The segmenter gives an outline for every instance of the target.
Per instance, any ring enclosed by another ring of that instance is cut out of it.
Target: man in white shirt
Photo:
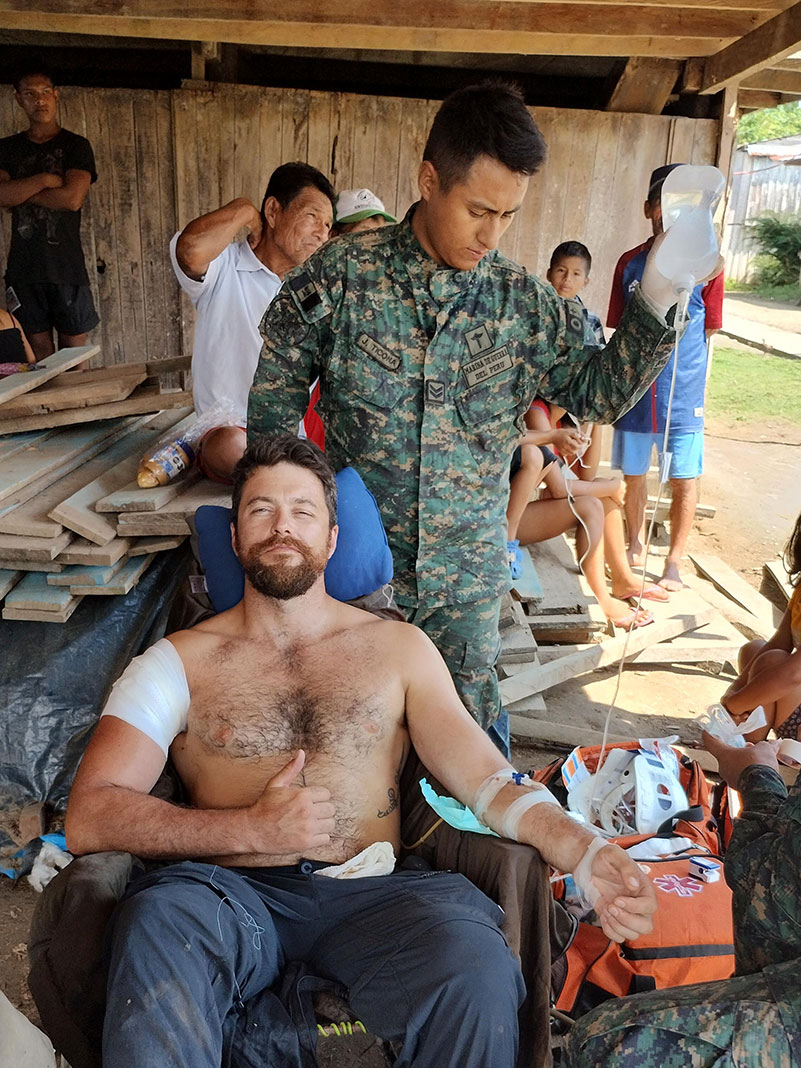
[[[294,162],[277,167],[268,183],[260,211],[244,196],[190,222],[170,243],[171,262],[181,288],[188,294],[197,311],[192,363],[195,411],[200,417],[219,401],[230,400],[233,411],[203,437],[198,461],[206,476],[228,482],[234,466],[244,452],[248,393],[262,345],[258,323],[279,290],[285,272],[301,264],[328,239],[332,224],[335,193],[327,177],[306,163]],[[247,237],[235,242],[234,238],[246,229]]]

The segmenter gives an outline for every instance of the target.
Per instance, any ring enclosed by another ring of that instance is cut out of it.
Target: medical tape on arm
[[[489,807],[499,792],[509,784],[528,787],[528,792],[514,799],[507,807],[503,815],[500,832],[505,837],[516,841],[521,819],[525,812],[534,805],[545,802],[560,804],[554,796],[543,784],[535,782],[527,775],[516,772],[510,767],[493,773],[485,779],[477,789],[472,811],[480,821],[487,825],[486,815]]]
[[[600,896],[600,892],[592,881],[591,868],[595,855],[603,848],[611,843],[605,839],[597,836],[592,839],[578,864],[572,872],[574,884],[579,895],[580,902],[586,907],[594,907]]]
[[[160,747],[166,757],[171,743],[177,735],[186,729],[190,695],[182,660],[174,646],[166,639],[161,639],[139,656],[134,658],[114,685],[101,715],[115,717],[140,730]]]

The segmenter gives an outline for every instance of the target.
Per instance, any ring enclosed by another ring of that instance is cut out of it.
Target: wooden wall
[[[797,219],[801,216],[801,165],[774,161],[768,157],[750,156],[744,145],[733,154],[730,193],[727,208],[723,241],[727,277],[743,282],[751,281],[753,262],[759,251],[753,239],[748,224],[762,214],[773,213]]]
[[[84,251],[102,323],[91,339],[101,341],[103,364],[169,357],[191,349],[193,310],[181,297],[169,265],[167,246],[172,233],[193,218],[243,193],[259,204],[269,174],[281,161],[304,159],[328,174],[338,189],[369,186],[399,218],[416,197],[416,172],[437,102],[239,86],[206,84],[174,91],[62,89],[61,123],[93,142],[99,177],[85,202],[83,224]],[[612,272],[619,254],[649,235],[641,210],[651,169],[666,162],[714,163],[719,124],[709,120],[533,108],[549,147],[547,164],[532,181],[524,207],[503,240],[502,251],[539,273],[545,273],[551,249],[562,240],[577,239],[588,244],[595,261],[585,303],[604,317]],[[25,125],[9,91],[0,101],[0,137]],[[4,250],[8,239],[8,217],[2,221]]]

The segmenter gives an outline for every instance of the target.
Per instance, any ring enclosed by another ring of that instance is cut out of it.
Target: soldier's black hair
[[[269,180],[261,206],[261,213],[263,217],[266,200],[273,196],[284,209],[305,189],[311,187],[316,188],[335,205],[336,193],[331,183],[319,170],[304,162],[297,161],[283,164],[274,171]]]
[[[54,88],[58,88],[58,83],[54,76],[52,71],[44,63],[32,62],[20,67],[16,73],[13,83],[15,91],[19,92],[21,83],[25,79],[30,77],[39,76],[47,78],[51,83]]]
[[[783,557],[784,566],[788,573],[791,585],[798,586],[801,582],[801,516],[800,514],[784,550]]]
[[[232,521],[236,529],[239,508],[244,487],[250,476],[259,468],[276,466],[281,463],[293,464],[313,472],[322,484],[329,515],[329,528],[335,527],[337,520],[337,486],[334,472],[322,451],[311,441],[289,434],[257,437],[249,446],[233,470],[232,501]]]
[[[581,242],[575,240],[571,240],[560,243],[552,252],[550,261],[549,268],[553,268],[558,261],[568,257],[579,257],[583,259],[586,265],[586,271],[589,276],[592,264],[592,257],[587,247]]]
[[[445,99],[434,119],[422,157],[431,162],[436,170],[444,192],[463,179],[477,158],[486,156],[499,162],[513,172],[532,176],[545,160],[546,148],[543,136],[525,105],[522,91],[514,84],[496,80],[492,80],[458,90]]]

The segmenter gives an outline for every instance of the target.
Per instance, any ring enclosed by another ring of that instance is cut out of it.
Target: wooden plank
[[[35,389],[73,367],[85,362],[100,352],[99,345],[87,345],[79,347],[61,349],[45,359],[38,362],[34,371],[16,374],[0,379],[0,411],[4,403]]]
[[[59,426],[64,426],[131,415],[191,406],[193,402],[192,392],[182,391],[161,393],[157,387],[139,386],[126,400],[97,405],[91,408],[77,408],[51,414],[44,414],[0,421],[0,434]]]
[[[129,558],[169,550],[178,547],[186,540],[186,536],[166,536],[158,537],[142,538],[132,542],[127,554]]]
[[[166,9],[152,0],[131,0],[122,8],[94,4],[89,18],[83,0],[60,0],[55,8],[51,0],[3,0],[3,16],[5,28],[52,32],[148,37],[189,41],[214,41],[291,48],[322,48],[381,49],[420,52],[434,51],[533,55],[595,51],[605,55],[634,55],[631,39],[647,38],[653,51],[665,37],[666,55],[688,55],[686,40],[710,39],[706,53],[745,33],[760,21],[760,12],[747,10],[660,7],[658,11],[641,4],[550,3],[534,4],[519,0],[484,0],[478,8],[472,0],[452,0],[446,5],[431,6],[419,0],[351,0],[347,5],[333,0],[297,0],[283,6],[248,0],[231,0],[222,8],[172,6]],[[570,43],[570,52],[563,53],[565,36]]]
[[[685,574],[684,579],[685,587],[689,587],[698,593],[702,599],[713,607],[748,640],[759,638],[767,640],[774,632],[775,628],[765,621],[758,618],[722,593],[709,581],[704,580],[699,577],[692,578]]]
[[[35,571],[54,573],[63,570],[63,565],[55,560],[44,562],[40,562],[13,560],[7,560],[0,558],[0,569],[7,570],[18,570],[23,573]]]
[[[763,575],[778,591],[785,607],[792,596],[794,589],[788,580],[788,576],[782,560],[778,560],[768,561],[763,564]]]
[[[68,565],[60,573],[47,575],[47,581],[49,585],[67,587],[74,585],[80,585],[93,586],[107,584],[125,564],[125,557],[123,556],[114,563],[107,565]]]
[[[55,472],[27,486],[18,494],[4,502],[6,506],[0,513],[0,533],[7,533],[50,538],[57,537],[64,528],[60,521],[51,517],[50,513],[62,501],[106,469],[109,455],[129,440],[132,433],[145,422],[155,417],[145,416],[137,419],[126,419],[122,433],[114,444],[102,443],[102,450],[96,456],[71,468],[65,468],[63,473],[54,478]],[[23,503],[18,503],[10,510],[6,509],[22,497],[26,498]]]
[[[606,111],[625,112],[636,112],[657,115],[661,114],[668,100],[682,69],[683,64],[680,60],[662,59],[647,57],[630,57],[606,107]]]
[[[512,580],[512,591],[520,600],[532,603],[538,603],[542,601],[544,596],[543,588],[535,568],[529,551],[524,546],[523,551],[523,567],[521,577]]]
[[[748,611],[764,624],[775,629],[781,621],[782,613],[739,575],[727,564],[711,554],[698,553],[693,551],[688,554],[697,570],[708,578],[729,597]]]
[[[162,486],[143,488],[137,485],[135,478],[128,481],[115,491],[97,500],[95,507],[98,513],[145,512],[153,513],[161,509],[172,500],[183,493],[202,477],[199,469],[195,468],[185,474]]]
[[[0,439],[0,463],[3,463],[22,450],[40,443],[55,431],[35,431],[6,436]]]
[[[108,596],[125,595],[136,585],[153,560],[155,555],[137,557],[137,558],[127,561],[119,571],[104,584],[74,584],[69,587],[71,594],[78,596]]]
[[[71,372],[66,382],[61,374],[48,388],[40,387],[19,398],[4,403],[0,411],[4,419],[40,414],[74,408],[86,407],[126,399],[146,377],[143,364],[140,371],[129,374],[124,368],[116,369],[113,379],[106,374],[108,368],[101,371]],[[91,376],[103,373],[104,377],[98,380],[92,380]]]
[[[543,590],[543,596],[537,607],[537,611],[542,613],[585,612],[591,600],[583,593],[579,581],[579,574],[575,557],[564,535],[528,547]]]
[[[645,648],[710,622],[715,618],[715,612],[711,608],[691,614],[678,614],[640,629],[631,634],[613,638],[596,646],[564,657],[557,661],[522,671],[500,684],[503,703],[516,701],[533,693],[540,692],[567,680],[618,662],[624,649],[633,651]]]
[[[129,480],[135,472],[142,457],[164,435],[187,424],[192,417],[188,416],[180,417],[182,412],[164,412],[150,419],[142,426],[105,453],[105,464],[91,479],[56,503],[49,512],[50,518],[99,545],[109,542],[116,536],[116,526],[97,513],[96,505],[99,500]]]
[[[50,585],[48,573],[30,573],[8,594],[5,600],[6,607],[16,609],[32,609],[43,612],[60,612],[70,604],[72,597],[69,590],[56,588]]]
[[[62,568],[66,565],[75,564],[91,566],[113,564],[127,553],[131,546],[131,541],[126,538],[117,538],[101,546],[95,544],[78,536],[66,549],[61,552],[54,562]]]
[[[0,558],[20,563],[29,562],[46,562],[54,559],[72,540],[73,536],[71,531],[65,531],[54,539],[23,537],[25,536],[0,534]]]
[[[128,425],[127,421],[111,420],[72,429],[56,435],[52,434],[28,448],[21,450],[0,465],[0,501],[6,500],[34,481],[43,480],[55,471],[54,479],[102,450],[104,444],[124,433]]]
[[[2,600],[9,591],[23,578],[24,574],[23,570],[7,569],[0,569],[0,600]]]
[[[698,641],[692,644],[684,644],[674,641],[663,642],[625,657],[625,663],[634,663],[638,667],[670,664],[725,663],[736,664],[736,659],[743,642],[742,635],[735,641],[712,641],[704,645],[700,638],[706,628],[701,628],[695,633],[700,636]],[[581,650],[574,645],[539,646],[539,655],[541,662],[547,663]]]
[[[20,609],[5,606],[2,611],[3,620],[32,621],[61,624],[67,622],[83,598],[73,596],[65,607],[58,611],[40,611],[28,608]]]
[[[194,485],[159,511],[150,513],[122,513],[118,515],[117,526],[118,534],[125,537],[140,536],[187,535],[191,532],[185,518],[194,514],[198,507],[205,504],[230,507],[231,501],[230,488],[207,480],[202,480]]]
[[[26,483],[5,497],[0,504],[0,516],[7,517],[18,508],[45,491],[52,485],[60,481],[72,471],[93,457],[121,434],[132,420],[120,420],[117,426],[111,425],[112,432],[104,439],[97,439],[80,455],[70,457],[57,467],[49,469],[40,477]],[[8,530],[9,533],[19,532],[28,533],[27,531]]]
[[[499,628],[501,647],[498,663],[500,669],[507,674],[511,673],[511,667],[521,663],[530,664],[537,662],[537,645],[520,604],[509,604],[502,612]]]
[[[168,317],[165,299],[165,280],[163,269],[166,259],[165,250],[171,234],[165,236],[162,231],[160,197],[152,193],[159,190],[159,158],[167,149],[158,136],[156,109],[158,93],[140,88],[133,96],[131,115],[137,189],[136,211],[139,216],[138,235],[142,293],[142,316],[143,352],[166,351],[165,324]]]

